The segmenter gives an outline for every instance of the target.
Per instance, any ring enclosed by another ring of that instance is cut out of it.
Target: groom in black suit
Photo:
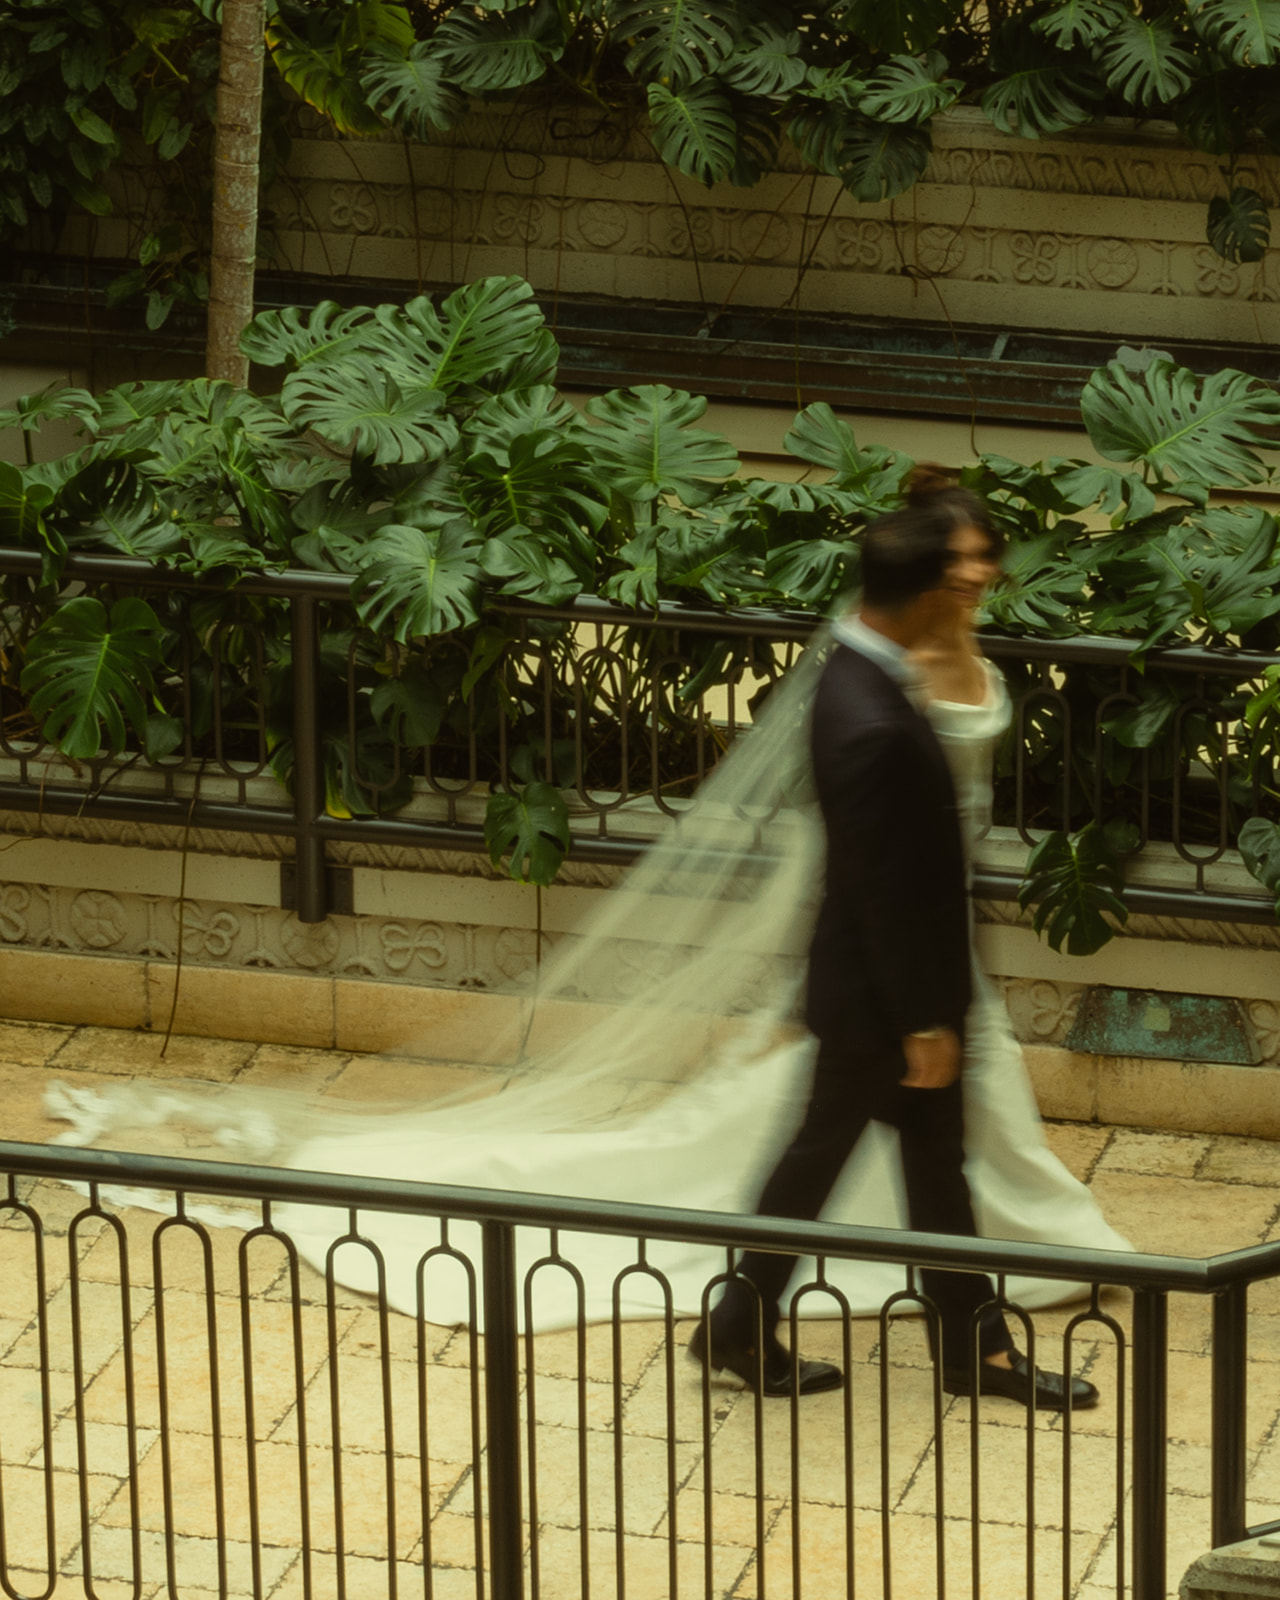
[[[861,613],[834,626],[837,641],[816,692],[811,731],[814,776],[827,842],[824,893],[809,954],[806,1020],[819,1042],[812,1088],[801,1125],[765,1185],[756,1208],[763,1215],[816,1219],[868,1121],[879,1120],[898,1128],[911,1227],[918,1231],[976,1235],[964,1164],[961,1068],[965,1019],[971,998],[970,935],[966,870],[954,787],[942,749],[922,709],[922,687],[907,652],[930,633],[944,604],[948,568],[975,533],[970,496],[944,493],[881,519],[863,535]],[[793,1256],[751,1250],[710,1317],[710,1349],[701,1324],[690,1344],[690,1355],[716,1370],[728,1369],[767,1394],[813,1393],[840,1386],[842,1371],[827,1363],[794,1358],[776,1336],[779,1301],[796,1262]],[[969,1344],[977,1326],[980,1390],[1060,1409],[1066,1402],[1064,1378],[1032,1368],[1014,1348],[987,1276],[926,1269],[921,1284],[939,1311],[943,1387],[950,1393],[970,1393]],[[1071,1405],[1092,1405],[1098,1391],[1079,1377],[1071,1380]],[[763,1326],[764,1350],[756,1350],[757,1326]]]

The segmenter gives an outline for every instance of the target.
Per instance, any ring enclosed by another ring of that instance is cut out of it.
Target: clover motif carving
[[[70,907],[69,919],[72,930],[81,943],[92,949],[108,949],[118,944],[124,936],[128,925],[126,912],[119,899],[109,892],[85,890],[76,895]]]

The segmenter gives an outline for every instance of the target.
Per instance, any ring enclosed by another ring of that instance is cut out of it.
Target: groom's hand
[[[956,1080],[960,1072],[961,1054],[958,1036],[951,1029],[941,1029],[933,1036],[908,1035],[903,1040],[903,1050],[907,1067],[906,1075],[900,1080],[903,1086],[921,1089],[944,1089]]]

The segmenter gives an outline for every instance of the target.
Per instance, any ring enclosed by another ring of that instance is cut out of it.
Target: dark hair
[[[904,506],[876,520],[865,529],[861,543],[861,580],[864,601],[874,608],[895,609],[941,585],[948,562],[950,539],[957,528],[973,525],[988,537],[993,555],[999,556],[1003,541],[986,505],[977,495],[959,485],[940,465],[924,463],[915,466],[908,478]]]

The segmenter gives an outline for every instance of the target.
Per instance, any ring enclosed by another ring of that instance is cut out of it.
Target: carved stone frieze
[[[1019,326],[1107,329],[1137,337],[1186,331],[1184,300],[1217,304],[1204,331],[1258,338],[1257,319],[1280,295],[1275,261],[1239,266],[1224,262],[1204,242],[1204,211],[1210,199],[1225,192],[1220,161],[1186,147],[1171,128],[1125,124],[1035,142],[1004,135],[972,108],[935,119],[931,162],[917,187],[892,202],[861,205],[827,177],[796,182],[804,163],[784,145],[775,172],[749,190],[720,184],[709,191],[662,168],[637,127],[588,126],[572,114],[549,118],[544,107],[479,111],[429,148],[406,149],[393,141],[298,140],[292,162],[270,197],[270,218],[282,262],[303,269],[441,282],[493,271],[519,271],[546,290],[760,306],[794,304],[936,320],[942,304],[949,315]],[[1280,176],[1272,160],[1245,156],[1231,177],[1280,204]],[[933,282],[938,294],[920,295],[921,281]]]

